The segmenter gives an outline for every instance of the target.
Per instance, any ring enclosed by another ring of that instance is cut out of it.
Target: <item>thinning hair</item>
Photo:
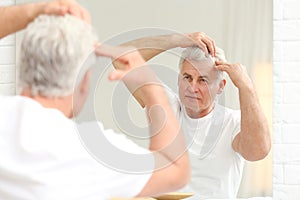
[[[47,97],[63,97],[72,94],[74,91],[75,83],[78,82],[78,75],[82,67],[84,62],[94,49],[94,45],[98,40],[94,30],[90,25],[79,19],[70,15],[60,16],[41,15],[28,25],[25,31],[21,45],[19,65],[19,90],[30,89],[32,97],[33,96],[41,95]]]
[[[209,56],[207,57],[205,56],[205,52],[201,49],[198,47],[192,46],[194,47],[189,47],[184,50],[181,55],[181,57],[179,63],[179,68],[181,69],[184,62],[184,61],[189,60],[198,61],[196,62],[203,61],[209,61],[213,63],[218,60],[227,62],[226,61],[225,54],[223,50],[221,48],[217,47],[216,48],[216,57],[212,57],[209,53]],[[218,79],[220,80],[224,79],[224,72],[220,71],[218,71]]]

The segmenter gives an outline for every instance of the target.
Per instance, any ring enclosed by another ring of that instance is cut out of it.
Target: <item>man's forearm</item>
[[[150,132],[151,136],[150,141],[150,148],[152,151],[156,151],[166,147],[166,140],[168,144],[171,144],[171,141],[175,141],[175,137],[180,137],[181,132],[179,122],[178,122],[174,113],[169,103],[164,87],[158,79],[153,71],[148,66],[144,66],[135,69],[126,74],[122,79],[129,90],[134,95],[143,107],[146,107],[149,120],[150,124]],[[178,149],[185,146],[183,138],[180,144],[175,148]]]
[[[0,38],[2,38],[8,35],[18,31],[26,27],[28,23],[29,23],[36,17],[43,12],[43,9],[44,3],[37,3],[33,4],[27,4],[15,6],[8,7],[4,7],[0,8],[0,15],[1,13],[0,22]]]
[[[152,151],[155,158],[155,169],[153,174],[147,184],[138,196],[151,196],[178,190],[188,183],[190,176],[190,170],[188,154],[186,147],[185,140],[178,121],[169,104],[166,95],[162,86],[156,85],[149,85],[142,88],[138,91],[140,94],[147,110],[147,116],[149,121],[150,141],[149,149]]]
[[[174,48],[179,47],[179,42],[183,36],[184,35],[178,34],[169,34],[171,35],[166,35],[149,37],[133,40],[122,44],[122,46],[133,46],[137,48],[144,59],[147,61],[161,53],[170,49]]]
[[[239,90],[240,101],[241,115],[241,132],[240,143],[239,145],[243,152],[244,156],[247,160],[253,160],[251,161],[259,160],[265,157],[269,153],[271,145],[270,133],[267,120],[260,105],[258,98],[254,89],[250,86]]]
[[[168,99],[163,86],[156,84],[145,86],[138,91],[139,95],[144,103],[147,111],[147,115],[149,123],[150,137],[150,144],[149,149],[160,154],[164,157],[165,161],[161,160],[160,165],[165,165],[168,163],[172,163],[176,165],[188,164],[188,156],[186,150],[186,146],[184,137],[179,123],[168,101]],[[178,160],[179,156],[183,156],[182,158]]]
[[[149,67],[145,66],[145,61],[137,51],[126,48],[114,48],[102,45],[96,49],[96,54],[100,56],[107,56],[117,60],[121,68],[112,72],[109,77],[110,80],[122,80],[126,85],[130,92],[137,95],[141,104],[146,107],[149,125],[150,139],[150,146],[149,148],[153,153],[155,160],[155,168],[151,177],[138,196],[158,195],[167,192],[174,191],[180,188],[188,182],[190,173],[189,166],[188,154],[186,150],[185,140],[178,121],[169,103],[163,87],[153,71]]]
[[[145,61],[147,61],[151,59],[161,53],[167,50],[178,47],[179,45],[178,41],[180,41],[180,38],[184,36],[183,35],[177,34],[173,34],[171,35],[167,35],[157,36],[142,38],[130,41],[122,44],[121,46],[128,46],[136,48],[139,52]],[[132,92],[133,95],[142,107],[146,107],[139,93]],[[119,61],[114,61],[113,64],[116,69],[122,69],[123,65],[118,62]],[[147,77],[148,75],[144,72],[146,71],[140,73],[139,77]],[[128,88],[128,86],[125,81],[126,86],[127,85]]]

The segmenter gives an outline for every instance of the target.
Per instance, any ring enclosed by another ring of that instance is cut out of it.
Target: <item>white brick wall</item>
[[[273,6],[274,16],[273,20],[274,30],[274,85],[274,112],[273,116],[274,120],[274,148],[273,181],[273,199],[288,200],[296,200],[300,199],[300,119],[299,115],[300,111],[300,10],[300,1],[296,0],[273,0]]]
[[[15,94],[16,89],[15,88],[15,84],[16,58],[15,47],[16,39],[15,34],[8,36],[0,40],[0,95],[8,95]],[[0,6],[4,6],[11,5],[15,4],[15,0],[1,0],[0,2]]]

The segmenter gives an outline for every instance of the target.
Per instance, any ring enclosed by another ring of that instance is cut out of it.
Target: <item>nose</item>
[[[189,84],[189,88],[188,86],[190,92],[196,93],[199,92],[199,83],[198,85],[197,81],[193,81],[195,80],[191,81]]]

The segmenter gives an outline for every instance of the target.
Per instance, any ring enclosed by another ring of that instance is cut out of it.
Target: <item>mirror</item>
[[[272,121],[272,0],[246,0],[242,1],[236,0],[196,0],[180,1],[169,0],[161,1],[157,0],[147,1],[143,0],[119,1],[115,0],[103,2],[99,1],[85,1],[81,0],[80,3],[90,10],[95,28],[99,35],[101,41],[107,41],[115,44],[124,42],[130,39],[152,35],[158,35],[170,31],[185,33],[200,31],[204,32],[215,40],[217,45],[224,49],[228,61],[241,63],[247,67],[248,72],[255,83],[256,87],[261,103],[266,114],[271,128]],[[246,164],[242,181],[239,192],[238,197],[245,198],[256,196],[272,196],[272,152],[268,157],[262,161]],[[99,83],[95,98],[97,114],[98,118],[108,127],[114,127],[114,130],[127,129],[119,124],[111,113],[111,108],[106,105],[111,105],[112,91],[114,91],[115,83],[109,83],[104,75],[100,81],[105,84],[105,88]],[[146,123],[143,110],[142,111],[134,100],[131,98],[124,101],[124,105],[128,105],[128,115],[135,125],[140,127],[144,127]],[[226,96],[222,98],[224,103],[229,107],[235,109],[239,108],[238,92],[229,80],[225,90]],[[177,70],[178,62],[178,57],[171,54],[165,53],[154,59],[153,63],[157,63]],[[136,137],[127,135],[140,144],[146,145],[145,140]],[[176,80],[169,80],[170,83],[176,84]],[[113,69],[111,68],[105,73]],[[104,95],[106,99],[102,99]]]

